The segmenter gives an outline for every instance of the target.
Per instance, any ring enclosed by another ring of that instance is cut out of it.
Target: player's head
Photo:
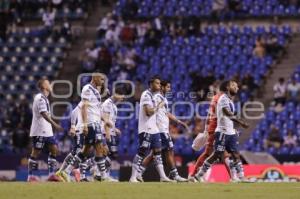
[[[229,82],[228,80],[227,89],[230,95],[235,96],[238,92],[239,89],[238,86],[237,82],[233,80],[230,80]]]
[[[220,89],[219,87],[220,92],[226,93],[228,91],[227,88],[229,81],[223,81],[220,85]]]
[[[154,75],[156,76],[151,77],[148,84],[149,84],[149,88],[150,88],[152,92],[156,92],[160,91],[161,87],[161,80],[159,76],[158,75]]]
[[[171,90],[171,82],[168,80],[162,80],[161,83],[161,89],[162,93],[165,93],[163,94],[170,92]]]
[[[124,93],[124,89],[120,87],[118,87],[114,89],[114,92],[113,97],[116,102],[118,102],[123,101],[125,97]]]
[[[39,80],[37,84],[38,89],[43,92],[51,93],[52,89],[50,82],[47,78],[43,78]]]
[[[100,73],[96,72],[92,74],[92,78],[91,82],[99,89],[102,89],[100,88],[104,87],[105,79],[106,79],[104,74],[102,73]]]

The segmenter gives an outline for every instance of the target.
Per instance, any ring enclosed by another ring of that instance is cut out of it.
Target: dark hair
[[[279,77],[279,82],[284,82],[285,80],[282,76],[280,79]]]
[[[124,95],[125,93],[125,88],[121,87],[122,86],[117,86],[114,90],[114,94],[120,95]]]
[[[166,84],[170,84],[172,83],[168,80],[164,79],[165,80],[161,80],[161,86],[165,87],[166,86],[168,85]]]
[[[158,79],[158,80],[162,80],[161,79],[159,75],[156,75],[152,76],[148,82],[149,87],[154,81]]]
[[[227,81],[223,81],[220,85],[220,91],[225,92],[227,92],[227,86],[229,85],[230,81],[226,80]]]
[[[41,78],[37,83],[37,87],[38,89],[42,89],[42,86],[44,82],[45,81],[49,80],[45,77]]]

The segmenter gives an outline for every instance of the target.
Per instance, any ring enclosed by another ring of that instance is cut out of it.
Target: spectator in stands
[[[270,131],[267,137],[264,142],[264,147],[267,148],[273,147],[277,149],[279,149],[281,146],[283,141],[280,134],[279,130],[276,126],[272,124],[270,128]]]
[[[266,53],[265,46],[264,42],[261,36],[259,36],[256,40],[254,49],[253,50],[253,55],[259,58],[264,58]]]
[[[281,104],[284,105],[286,101],[286,96],[287,88],[285,83],[285,79],[281,77],[281,79],[280,77],[278,81],[274,86],[273,88],[274,94],[275,107],[277,104]]]
[[[112,66],[112,56],[107,47],[106,46],[102,46],[100,49],[98,59],[96,63],[96,70],[105,74],[108,75]]]
[[[72,33],[72,28],[70,23],[67,18],[64,18],[64,20],[63,24],[61,28],[61,32],[62,36],[63,36],[69,41],[71,41],[73,36]]]
[[[291,100],[296,102],[299,101],[300,91],[300,83],[295,80],[297,79],[293,78],[292,78],[291,82],[288,84],[287,89],[288,98]]]
[[[116,24],[114,23],[113,23],[109,25],[109,28],[105,35],[105,37],[106,45],[108,46],[112,45],[116,47],[119,46],[120,41],[119,40],[119,34],[116,28]]]
[[[216,22],[220,22],[219,21],[224,19],[224,17],[225,11],[227,7],[227,3],[226,0],[213,0],[212,5],[212,17]]]
[[[289,133],[285,136],[284,137],[284,141],[283,146],[286,146],[292,148],[297,146],[297,136],[295,135],[294,134],[292,130],[291,129],[287,132]]]
[[[255,84],[255,82],[253,76],[251,74],[247,73],[242,79],[241,84],[242,82],[242,87],[244,87],[244,89],[248,90],[253,91],[259,87]]]
[[[137,15],[138,7],[137,3],[133,0],[127,0],[123,9],[122,10],[122,16],[123,16],[125,20],[129,20],[134,19],[135,16]]]
[[[55,17],[56,15],[54,10],[49,6],[48,8],[47,6],[47,11],[43,14],[42,19],[44,23],[44,27],[47,32],[48,33],[52,33],[52,32],[54,25],[55,21]]]
[[[144,22],[143,20],[138,22],[137,21],[136,28],[138,38],[141,38],[145,36],[149,29],[151,29],[151,25],[149,21],[145,20]]]
[[[134,25],[131,23],[125,23],[125,26],[121,29],[120,36],[120,40],[123,42],[121,43],[125,45],[129,44],[132,44],[135,39],[136,33]]]
[[[110,24],[114,24],[115,22],[115,20],[113,18],[112,13],[108,12],[110,13],[107,13],[105,17],[103,17],[97,29],[98,33],[98,37],[101,38],[103,38],[108,29]]]

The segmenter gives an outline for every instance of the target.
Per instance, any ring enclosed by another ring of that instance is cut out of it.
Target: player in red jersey
[[[207,138],[204,152],[199,156],[197,160],[193,171],[190,175],[189,179],[190,181],[194,181],[194,177],[198,170],[203,164],[206,159],[211,155],[214,150],[214,141],[215,137],[214,135],[217,125],[216,106],[220,97],[226,90],[225,85],[222,84],[220,87],[220,92],[213,96],[210,105],[208,114],[206,120],[205,129],[205,133],[207,133]],[[229,165],[230,161],[229,158],[229,154],[225,152],[224,157],[224,162],[227,170],[230,175],[230,169]],[[195,145],[195,141],[194,141],[193,145]],[[193,146],[194,150],[196,148]],[[196,140],[197,139],[199,138],[194,139]]]

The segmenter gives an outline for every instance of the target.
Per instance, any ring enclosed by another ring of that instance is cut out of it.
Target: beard
[[[236,96],[237,94],[237,92],[233,91],[229,91],[230,95],[232,96]]]

